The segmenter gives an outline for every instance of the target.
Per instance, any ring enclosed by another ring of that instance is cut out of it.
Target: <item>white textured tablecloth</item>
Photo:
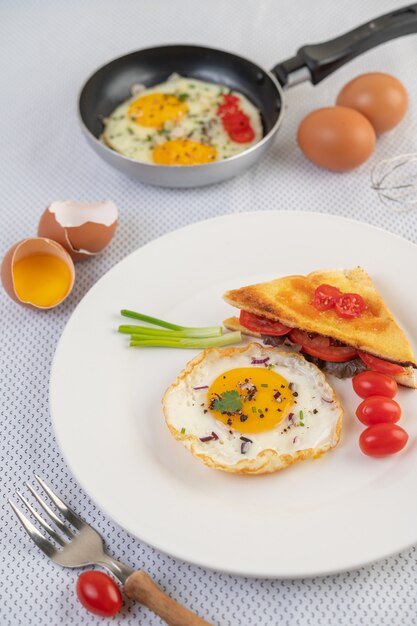
[[[360,570],[328,577],[293,581],[244,579],[207,571],[176,560],[141,543],[102,514],[70,475],[54,440],[48,409],[48,383],[51,361],[58,338],[75,305],[100,276],[131,251],[162,234],[186,224],[225,213],[263,209],[298,209],[333,213],[372,223],[416,242],[417,212],[397,214],[382,205],[370,183],[370,169],[381,159],[417,151],[417,35],[392,41],[351,62],[317,87],[306,84],[289,91],[285,121],[272,149],[264,160],[241,177],[211,188],[171,190],[142,186],[113,171],[89,149],[77,125],[76,98],[81,83],[96,67],[123,53],[143,47],[172,42],[202,43],[245,55],[266,67],[293,55],[299,46],[327,39],[402,4],[393,0],[296,0],[109,0],[60,2],[49,0],[3,0],[0,6],[0,256],[16,241],[35,234],[39,215],[50,201],[69,198],[89,200],[111,198],[120,207],[120,223],[115,239],[104,254],[78,267],[75,290],[63,306],[48,312],[35,312],[18,307],[1,292],[0,430],[0,547],[0,625],[98,624],[101,620],[87,613],[75,599],[75,581],[78,573],[52,564],[30,542],[4,501],[36,471],[49,481],[75,509],[103,534],[112,554],[136,567],[144,567],[172,597],[184,602],[217,626],[292,625],[410,626],[417,623],[417,573],[415,548]],[[370,161],[356,171],[340,175],[319,170],[307,162],[297,148],[295,137],[298,121],[313,108],[332,104],[340,87],[353,76],[366,71],[388,71],[399,77],[410,92],[410,109],[406,119],[396,130],[381,137]],[[143,608],[128,603],[112,624],[161,624],[160,620]],[[356,245],[345,241],[341,232],[341,245]]]

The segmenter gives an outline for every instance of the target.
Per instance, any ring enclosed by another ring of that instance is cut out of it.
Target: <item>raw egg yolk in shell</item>
[[[273,429],[288,415],[293,403],[293,394],[289,387],[288,381],[274,371],[263,368],[236,368],[223,373],[215,379],[208,391],[209,408],[214,417],[236,431],[243,433],[257,433]]]
[[[216,160],[217,156],[217,151],[214,147],[195,141],[188,139],[175,139],[177,140],[167,141],[160,144],[153,149],[152,156],[154,163],[162,165],[191,165],[208,163]]]
[[[131,103],[128,110],[128,114],[132,121],[144,127],[159,128],[163,128],[166,122],[178,122],[188,110],[187,105],[179,100],[175,95],[160,93],[153,93],[140,97]]]
[[[67,264],[61,259],[51,255],[45,254],[37,254],[35,255],[26,257],[16,262],[12,270],[14,286],[17,297],[22,301],[41,307],[51,307],[63,300],[68,293],[71,281],[71,273]]]

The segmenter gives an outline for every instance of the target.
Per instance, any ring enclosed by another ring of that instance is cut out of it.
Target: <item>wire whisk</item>
[[[371,171],[371,186],[378,194],[379,198],[383,204],[398,212],[405,212],[417,207],[417,153],[411,153],[384,160],[378,163]]]

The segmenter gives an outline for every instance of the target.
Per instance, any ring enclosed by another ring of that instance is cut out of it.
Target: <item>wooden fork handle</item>
[[[131,599],[143,604],[160,617],[170,626],[211,626],[208,622],[201,618],[178,603],[163,592],[144,571],[138,571],[130,575],[125,584],[124,590],[127,596]]]

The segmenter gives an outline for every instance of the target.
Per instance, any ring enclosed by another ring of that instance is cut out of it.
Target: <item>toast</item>
[[[415,358],[408,340],[374,286],[371,278],[362,268],[358,267],[351,270],[326,270],[313,272],[305,276],[288,276],[263,283],[255,284],[226,292],[223,297],[229,304],[243,310],[274,321],[278,321],[290,327],[326,336],[374,356],[404,366],[404,372],[394,377],[399,384],[415,388],[416,384],[413,369],[417,367]],[[319,311],[312,305],[315,289],[323,283],[332,285],[344,293],[357,293],[361,295],[367,307],[359,317],[352,319],[344,319],[339,317],[334,310]],[[230,318],[223,323],[228,328],[258,337],[260,334],[243,328],[237,318]]]

